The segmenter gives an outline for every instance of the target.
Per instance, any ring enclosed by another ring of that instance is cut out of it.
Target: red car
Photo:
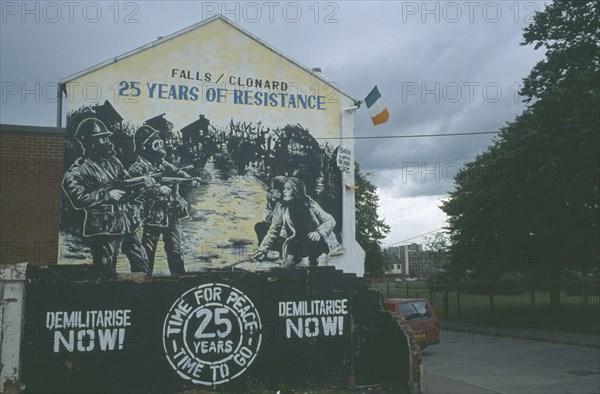
[[[436,314],[429,301],[423,298],[395,298],[384,300],[384,309],[388,310],[404,317],[407,325],[411,327],[414,332],[417,343],[423,348],[430,345],[437,344],[440,342],[439,335],[439,324]]]

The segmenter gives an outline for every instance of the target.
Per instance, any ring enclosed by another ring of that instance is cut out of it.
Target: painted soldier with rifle
[[[84,210],[85,216],[82,231],[83,241],[91,249],[94,265],[111,275],[116,269],[116,261],[119,248],[128,258],[132,272],[150,273],[148,257],[135,232],[140,227],[139,206],[134,200],[135,198],[128,189],[127,179],[131,177],[122,164],[115,156],[114,146],[109,138],[112,134],[103,122],[96,118],[90,117],[80,122],[74,136],[83,149],[83,155],[74,162],[64,175],[62,185],[64,191],[74,208]],[[150,186],[154,181],[147,176],[133,181],[136,186]]]
[[[188,209],[187,202],[179,195],[179,183],[188,183],[194,186],[199,183],[198,179],[192,177],[185,172],[185,168],[179,168],[165,160],[165,153],[164,142],[160,137],[158,131],[147,125],[143,125],[136,131],[134,139],[138,157],[128,170],[133,177],[148,176],[156,176],[157,184],[148,188],[141,197],[142,205],[143,234],[142,242],[149,259],[150,272],[153,271],[156,250],[159,238],[162,235],[169,268],[172,275],[176,276],[185,274],[181,245],[181,237],[178,225],[180,220],[188,216]]]

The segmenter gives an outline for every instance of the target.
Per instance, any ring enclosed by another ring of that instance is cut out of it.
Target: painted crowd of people
[[[182,129],[183,138],[176,142],[168,132],[172,126],[162,115],[148,120],[129,137],[114,123],[99,119],[103,109],[115,110],[107,104],[78,118],[72,136],[79,145],[78,154],[74,155],[72,146],[69,153],[73,159],[63,178],[63,190],[73,209],[83,212],[83,223],[64,213],[65,207],[63,203],[63,225],[81,234],[81,242],[91,250],[94,265],[109,273],[115,273],[119,250],[127,257],[132,272],[142,272],[152,276],[158,242],[161,236],[170,273],[175,276],[186,274],[179,223],[188,216],[188,204],[179,192],[179,184],[184,183],[196,186],[202,182],[190,173],[201,170],[209,158],[228,160],[239,173],[247,170],[250,163],[255,163],[255,176],[268,185],[267,204],[262,220],[255,226],[259,247],[253,260],[280,259],[286,265],[297,265],[305,257],[310,265],[317,265],[318,257],[325,253],[339,253],[341,249],[335,234],[336,222],[329,208],[335,205],[335,195],[328,192],[337,178],[323,171],[323,156],[326,163],[333,153],[328,145],[324,149],[300,126],[286,126],[274,140],[269,128],[241,123],[229,125],[230,131],[225,135],[209,128],[210,121],[203,117]],[[320,169],[314,170],[315,161]],[[137,235],[141,227],[141,240]]]

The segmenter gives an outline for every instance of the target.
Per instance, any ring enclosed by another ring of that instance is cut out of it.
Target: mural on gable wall
[[[189,271],[235,267],[250,270],[287,266],[327,264],[329,258],[345,253],[341,243],[342,215],[342,174],[335,161],[340,147],[341,109],[353,101],[330,85],[220,18],[107,65],[69,79],[65,85],[69,108],[66,133],[59,264],[94,263],[109,272],[140,272],[179,275]]]

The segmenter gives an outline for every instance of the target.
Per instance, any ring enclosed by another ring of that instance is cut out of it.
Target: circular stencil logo
[[[254,360],[261,344],[261,322],[258,312],[250,299],[239,290],[228,285],[217,283],[208,283],[189,290],[173,303],[165,319],[163,331],[163,343],[167,359],[175,371],[183,378],[198,384],[209,385],[217,385],[230,381],[243,373]]]

